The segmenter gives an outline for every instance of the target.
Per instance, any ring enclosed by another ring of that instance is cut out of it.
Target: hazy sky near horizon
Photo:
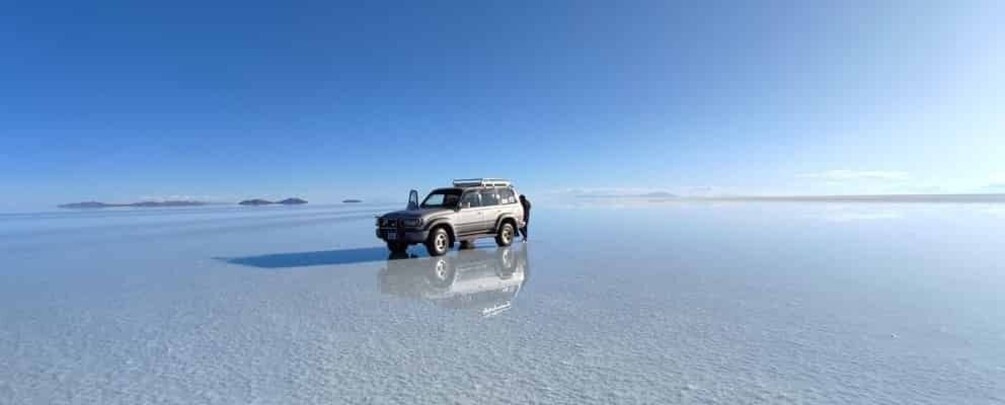
[[[534,194],[556,189],[611,190],[665,190],[680,193],[823,194],[1005,191],[1005,32],[1005,1],[899,1],[669,2],[364,2],[168,2],[164,3],[43,1],[8,5],[0,20],[0,210],[85,200],[120,201],[181,196],[215,200],[298,195],[315,201],[402,196],[410,187],[429,189],[456,177],[507,176]]]

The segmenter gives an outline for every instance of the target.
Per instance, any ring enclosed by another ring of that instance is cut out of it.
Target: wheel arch
[[[445,228],[449,238],[451,244],[456,243],[457,237],[453,225],[449,220],[445,219],[437,219],[439,220],[434,220],[429,224],[428,229],[431,233],[434,229],[441,228]]]
[[[518,222],[514,216],[510,214],[506,214],[508,215],[503,215],[498,218],[493,229],[494,232],[498,232],[502,225],[509,222],[513,227],[515,231],[518,227]]]

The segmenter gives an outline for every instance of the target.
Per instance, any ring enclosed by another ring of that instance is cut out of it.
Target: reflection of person
[[[524,246],[522,250],[518,252],[517,259],[517,266],[519,270],[523,273],[523,280],[521,286],[522,287],[528,282],[531,271],[530,268],[530,263],[529,254],[530,244]]]
[[[519,200],[523,208],[523,226],[519,230],[524,242],[526,242],[528,237],[528,229],[530,216],[531,206],[530,202],[525,195],[520,195]]]

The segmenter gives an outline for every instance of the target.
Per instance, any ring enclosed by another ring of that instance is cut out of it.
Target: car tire
[[[387,242],[388,249],[391,253],[398,254],[407,253],[408,244],[403,242]]]
[[[504,222],[500,228],[495,238],[498,247],[506,247],[511,245],[513,241],[514,237],[514,228],[510,222]]]
[[[427,251],[430,256],[441,256],[447,253],[451,246],[450,237],[445,228],[441,227],[433,230],[429,235],[425,243]]]

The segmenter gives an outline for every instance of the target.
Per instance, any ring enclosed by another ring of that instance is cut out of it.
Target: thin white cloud
[[[666,189],[658,188],[569,188],[571,189],[559,190],[558,193],[564,196],[579,197],[635,197],[658,196],[667,197],[665,196],[675,195]]]
[[[910,175],[906,172],[894,171],[851,170],[843,169],[837,169],[820,172],[804,174],[799,177],[836,182],[860,181],[864,180],[879,181],[902,181],[910,179]]]

